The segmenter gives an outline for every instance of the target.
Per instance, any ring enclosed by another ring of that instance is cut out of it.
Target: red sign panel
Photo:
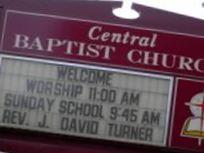
[[[181,79],[177,79],[177,92],[175,100],[175,108],[173,112],[174,113],[174,117],[172,127],[171,145],[172,147],[183,148],[187,148],[191,150],[196,150],[203,151],[204,147],[204,81],[200,81],[189,79],[183,79],[179,78]]]
[[[92,21],[85,21],[78,19],[67,18],[63,17],[30,13],[26,13],[14,11],[8,11],[6,17],[3,33],[2,44],[1,48],[4,52],[24,55],[41,56],[72,61],[77,61],[107,65],[127,67],[142,70],[190,76],[203,77],[204,73],[204,54],[199,54],[204,50],[203,41],[204,39],[200,37],[184,36],[185,35],[167,33],[156,31],[134,28]]]

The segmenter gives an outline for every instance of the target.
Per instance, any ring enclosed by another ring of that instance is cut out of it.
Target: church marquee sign
[[[192,35],[187,35],[121,25],[43,14],[8,10],[5,17],[1,43],[0,84],[0,127],[19,129],[57,134],[123,142],[168,147],[178,147],[188,149],[202,150],[204,146],[204,79],[204,54],[201,54],[204,49],[204,38]]]

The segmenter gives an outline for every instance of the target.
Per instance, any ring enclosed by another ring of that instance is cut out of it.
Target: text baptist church
[[[97,43],[90,43],[81,42],[74,40],[65,40],[67,39],[62,40],[57,38],[48,38],[44,39],[39,36],[34,38],[23,34],[15,34],[14,39],[13,48],[24,49],[34,51],[43,51],[52,53],[58,51],[59,49],[63,51],[65,55],[73,55],[83,57],[95,58],[103,60],[110,60],[117,55],[118,49],[117,45],[128,45],[133,48],[128,51],[124,60],[132,64],[136,65],[150,66],[156,68],[162,68],[170,70],[188,71],[195,72],[204,73],[204,58],[196,58],[171,54],[159,51],[150,51],[145,48],[150,48],[154,49],[156,47],[159,35],[153,32],[151,36],[141,36],[132,34],[128,31],[122,33],[110,32],[104,31],[102,26],[93,26],[88,30],[87,35],[88,39]],[[137,50],[138,46],[144,48],[144,50],[138,49]],[[108,44],[110,45],[103,45]]]

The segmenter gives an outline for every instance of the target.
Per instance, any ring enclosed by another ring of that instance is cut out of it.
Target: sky
[[[162,10],[179,14],[202,20],[204,20],[204,0],[95,0],[96,1],[123,1],[127,3],[127,1],[131,2],[132,4],[134,3],[150,7]],[[94,0],[90,0],[93,1],[95,1]]]

